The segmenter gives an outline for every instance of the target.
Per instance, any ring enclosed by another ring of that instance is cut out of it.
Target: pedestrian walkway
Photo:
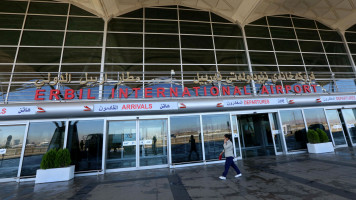
[[[143,200],[160,199],[166,200],[173,199],[177,200],[192,199],[298,199],[356,199],[356,148],[342,148],[333,153],[329,153],[317,155],[307,154],[301,154],[282,156],[254,157],[238,161],[238,165],[242,172],[242,177],[234,178],[235,173],[231,168],[226,180],[218,179],[224,169],[224,163],[172,169],[161,169],[133,171],[94,176],[78,177],[69,182],[56,183],[36,185],[32,182],[18,183],[1,183],[0,199],[4,200],[17,199],[91,199],[95,200],[102,199],[109,200],[114,199],[127,200],[145,199]]]

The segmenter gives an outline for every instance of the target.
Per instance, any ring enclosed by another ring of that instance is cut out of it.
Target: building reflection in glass
[[[200,118],[199,114],[194,116],[187,116],[171,117],[170,121],[171,125],[170,129],[171,131],[171,143],[172,159],[172,163],[182,163],[187,162],[202,161],[202,152],[201,135]]]
[[[24,135],[26,127],[25,125],[16,125],[12,126],[0,126],[0,149],[5,150],[7,151],[5,152],[1,152],[0,155],[0,178],[9,178],[16,177],[18,172],[19,161],[21,156],[22,147]]]
[[[289,151],[303,150],[307,148],[306,143],[308,142],[307,140],[306,129],[303,118],[302,111],[300,110],[282,110],[284,111],[280,111],[282,123],[282,128],[284,132],[284,136],[286,141],[287,149]]]
[[[341,121],[340,120],[338,110],[326,110],[327,117],[330,124],[331,130],[335,145],[347,145],[344,134]]]
[[[315,130],[320,129],[326,132],[330,141],[332,141],[325,114],[324,110],[321,108],[317,109],[304,109],[304,113],[308,128],[308,130],[310,129]]]
[[[136,167],[136,121],[108,121],[108,144],[107,153],[106,168],[109,169],[119,168]]]
[[[103,138],[103,132],[104,120],[77,120],[75,121],[69,121],[67,147],[71,154],[71,158],[72,162],[75,166],[75,171],[83,171],[100,170],[102,167],[102,160]]]
[[[218,114],[216,115],[204,115],[202,116],[203,126],[204,142],[205,156],[206,160],[211,160],[218,159],[219,155],[223,149],[224,137],[225,134],[231,134],[230,121],[230,115],[228,114]]]
[[[344,117],[345,122],[348,130],[349,138],[351,139],[352,143],[356,143],[356,109],[342,109],[342,113]]]
[[[40,168],[40,162],[41,164],[42,157],[45,153],[51,149],[56,148],[56,149],[63,148],[64,141],[65,127],[65,121],[50,121],[46,122],[36,122],[30,123],[26,144],[25,151],[21,173],[21,176],[32,176],[36,174],[36,170]]]
[[[158,165],[167,164],[167,135],[168,131],[167,126],[167,120],[162,120],[157,119],[157,120],[139,120],[140,138],[139,136],[140,142],[140,147],[139,145],[140,153],[140,166],[145,166]]]

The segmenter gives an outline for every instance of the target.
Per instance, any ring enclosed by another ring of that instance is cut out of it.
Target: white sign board
[[[225,100],[223,101],[224,107],[235,107],[250,106],[254,106],[271,105],[275,105],[288,104],[287,99],[285,98],[267,98],[263,99],[248,99],[230,100]]]
[[[35,106],[23,106],[21,107],[0,107],[0,116],[17,115],[31,115],[36,114],[37,110],[37,107]]]
[[[136,145],[136,141],[124,141],[123,144],[123,146],[135,146]]]
[[[6,149],[0,149],[0,155],[6,154]]]
[[[333,125],[332,128],[335,129],[339,129],[343,127],[340,125]]]
[[[353,124],[347,124],[347,127],[350,128],[354,128],[356,126]]]
[[[324,102],[343,102],[352,101],[356,101],[356,95],[348,95],[344,96],[321,96],[321,101]]]
[[[176,102],[156,102],[152,103],[123,103],[103,104],[95,104],[94,107],[94,112],[109,112],[128,111],[143,111],[162,110],[177,110],[178,108],[178,103]]]

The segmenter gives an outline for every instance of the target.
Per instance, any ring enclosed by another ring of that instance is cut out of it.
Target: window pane
[[[70,10],[70,15],[74,15],[85,16],[95,16],[95,15],[80,8],[73,5],[71,5]]]
[[[65,29],[66,21],[66,17],[50,16],[42,16],[32,15],[28,15],[26,19],[25,29],[39,29],[58,30],[63,30]]]
[[[233,36],[242,36],[242,34],[241,30],[239,26],[234,24],[218,24],[214,23],[213,26],[213,31],[214,35],[218,35]]]
[[[143,35],[141,34],[120,33],[119,33],[108,33],[107,36],[107,46],[110,47],[142,47],[143,45]]]
[[[267,25],[266,17],[263,17],[255,21],[250,23],[250,24],[261,25]]]
[[[145,62],[148,63],[180,63],[180,54],[179,50],[160,50],[146,49],[145,52]]]
[[[253,26],[245,26],[245,32],[247,37],[260,37],[269,38],[270,36],[269,31],[267,27]]]
[[[247,38],[248,48],[250,50],[260,50],[273,51],[273,49],[272,44],[270,39],[259,39]]]
[[[276,64],[276,62],[274,53],[264,52],[249,52],[252,64]]]
[[[356,44],[348,43],[349,48],[352,54],[355,54],[356,52]]]
[[[319,31],[321,38],[324,41],[342,41],[341,37],[337,32],[333,31]]]
[[[289,18],[279,17],[272,17],[268,16],[267,19],[270,26],[277,26],[290,27],[294,26],[292,24],[291,18],[287,17]]]
[[[28,13],[43,14],[50,14],[63,15],[67,15],[68,8],[68,4],[54,3],[47,3],[35,2],[31,2],[30,5]]]
[[[316,29],[315,22],[313,20],[301,19],[297,18],[293,18],[293,22],[295,27],[303,28],[307,28]]]
[[[97,33],[77,32],[68,32],[66,35],[66,40],[65,45],[68,46],[102,46],[103,44],[103,33]]]
[[[297,41],[291,40],[273,40],[274,47],[276,51],[294,51],[299,52],[299,49]]]
[[[12,48],[0,47],[0,63],[12,63],[14,62],[14,58],[16,53],[16,48]]]
[[[224,37],[214,37],[215,47],[217,49],[229,49],[244,50],[244,42],[242,38]]]
[[[311,54],[303,53],[303,58],[306,65],[327,65],[327,61],[325,55],[326,54]]]
[[[177,35],[170,35],[152,34],[146,34],[145,37],[145,46],[147,47],[166,48],[179,48],[179,36]]]
[[[6,153],[2,154],[1,163],[0,178],[10,178],[17,177],[18,170],[22,147],[23,142],[24,134],[26,130],[26,126],[24,125],[17,125],[15,126],[0,126],[0,137],[1,145],[0,147],[6,149]]]
[[[12,15],[0,14],[0,28],[10,28],[21,29],[23,24],[24,16],[25,15]],[[0,7],[1,9],[1,5]]]
[[[0,32],[0,45],[17,45],[18,43],[19,38],[20,34],[20,31],[11,31],[3,30],[1,31]]]
[[[296,29],[296,34],[297,32],[298,39],[313,40],[320,40],[318,32],[315,30],[310,30],[300,29]]]
[[[214,51],[206,51],[188,50],[182,50],[182,55],[183,63],[189,64],[187,63],[196,64],[215,64],[215,60]]]
[[[107,169],[119,168],[136,167],[136,121],[108,121],[108,150],[106,164]]]
[[[296,39],[296,38],[295,34],[294,29],[288,28],[280,28],[270,27],[271,34],[273,38],[279,38],[292,39]]]
[[[43,31],[24,31],[22,36],[21,45],[40,46],[62,46],[63,44],[64,32]]]
[[[42,156],[51,149],[56,148],[63,148],[64,141],[65,127],[65,121],[53,121],[51,122],[34,122],[30,123],[27,137],[26,146],[21,173],[21,176],[33,176],[36,174],[36,170],[40,168],[40,164],[42,159]]]
[[[301,110],[282,110],[284,111],[280,111],[281,118],[284,135],[288,151],[291,151],[302,150],[307,148],[306,143],[308,142],[306,132],[306,130]]]
[[[308,130],[315,130],[320,129],[327,133],[330,142],[332,141],[331,138],[328,125],[325,114],[324,109],[304,109],[304,114],[305,118],[308,128]]]
[[[211,35],[211,27],[209,23],[205,23],[187,22],[180,22],[180,29],[181,33],[190,34],[200,34]]]
[[[345,35],[347,41],[350,42],[356,42],[356,33],[354,33],[346,32]]]
[[[190,48],[207,49],[213,49],[213,45],[212,38],[211,36],[186,36],[182,35],[181,38],[181,42],[182,48]]]
[[[322,45],[322,43],[320,42],[303,41],[302,41],[299,42],[299,43],[302,51],[305,52],[324,52]]]
[[[175,9],[171,9],[153,8],[145,8],[145,16],[146,18],[157,19],[177,19],[177,10]]]
[[[276,53],[277,58],[279,66],[280,65],[303,65],[303,62],[301,58],[301,54],[299,53]]]
[[[179,163],[185,162],[202,161],[202,151],[200,121],[200,116],[183,116],[181,117],[171,117],[170,121],[171,125],[171,138],[172,160],[173,163]],[[184,126],[181,125],[184,124]]]
[[[217,61],[218,64],[247,64],[246,56],[244,51],[216,51]]]
[[[108,31],[112,31],[129,32],[142,32],[143,30],[143,21],[141,20],[122,19],[111,19],[108,24]],[[146,28],[146,32],[148,32],[147,27]],[[147,24],[147,21],[146,22]]]
[[[210,21],[209,14],[209,12],[196,11],[188,10],[179,10],[179,16],[180,20],[184,20],[199,21]]]
[[[107,48],[106,51],[106,58],[105,56],[106,63],[142,63],[143,61],[143,51],[140,49],[111,49]]]
[[[346,53],[346,51],[345,47],[343,43],[335,43],[325,42],[323,43],[324,45],[325,51],[328,53]],[[352,51],[351,48],[350,51]]]
[[[231,134],[230,121],[230,115],[220,114],[222,115],[203,115],[202,117],[203,129],[204,138],[205,156],[206,160],[217,160],[223,148],[224,136],[226,134]]]
[[[160,21],[146,20],[145,23],[145,32],[158,33],[178,33],[178,22],[176,21]]]
[[[67,148],[70,152],[71,156],[71,164],[75,166],[75,171],[81,171],[100,170],[102,166],[102,160],[103,138],[103,132],[104,120],[78,120],[76,121],[69,121],[68,133]]]
[[[63,58],[62,62],[65,63],[100,63],[101,61],[102,48],[65,48],[63,54]]]
[[[104,21],[100,18],[92,18],[74,17],[70,17],[68,21],[68,30],[76,30],[95,31],[104,31]]]
[[[61,54],[61,48],[37,48],[39,47],[33,48],[27,48],[23,47],[19,49],[19,51],[17,61],[17,63],[59,63]]]
[[[330,65],[350,65],[349,57],[347,55],[333,54],[327,54]]]
[[[0,12],[15,13],[25,13],[26,11],[27,6],[28,2],[24,1],[6,1],[2,0],[4,1],[0,1]]]
[[[228,23],[232,23],[230,21],[224,18],[213,13],[211,13],[211,16],[212,22],[219,22]]]

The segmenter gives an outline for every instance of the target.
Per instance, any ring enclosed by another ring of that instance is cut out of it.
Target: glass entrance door
[[[279,154],[276,151],[275,143],[272,137],[272,131],[268,114],[260,114],[240,115],[236,116],[238,124],[239,129],[239,138],[241,138],[241,148],[244,156],[247,157],[257,156],[274,155]]]
[[[341,109],[342,113],[345,123],[348,134],[349,139],[352,146],[356,146],[356,113],[356,109]]]
[[[132,120],[122,120],[108,121],[107,134],[108,134],[107,149],[106,169],[133,168],[137,168],[145,166],[166,165],[167,163],[167,136],[168,132],[167,123],[167,119],[141,119],[137,118]]]
[[[269,116],[269,120],[271,127],[272,138],[274,146],[275,152],[276,155],[280,155],[283,154],[283,143],[281,127],[278,121],[277,113],[269,113],[268,116]],[[284,148],[286,149],[285,146]]]
[[[331,131],[331,135],[333,138],[334,146],[337,147],[346,147],[347,145],[347,143],[345,135],[343,130],[342,123],[340,119],[338,110],[326,110],[326,112],[327,120],[328,120]]]

